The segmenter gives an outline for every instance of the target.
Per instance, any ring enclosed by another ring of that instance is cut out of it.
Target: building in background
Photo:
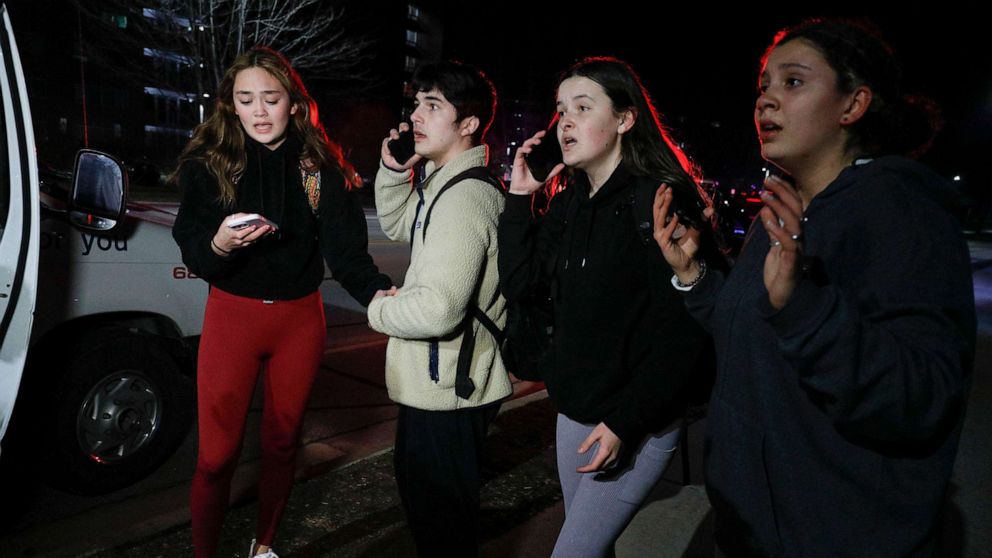
[[[419,65],[426,62],[436,61],[441,58],[443,46],[443,29],[441,21],[430,8],[426,8],[419,4],[409,3],[406,7],[406,16],[403,28],[403,67],[400,73],[403,77],[402,86],[402,94],[403,102],[401,110],[401,116],[403,120],[408,120],[414,109],[413,102],[416,93],[411,82],[413,74]]]

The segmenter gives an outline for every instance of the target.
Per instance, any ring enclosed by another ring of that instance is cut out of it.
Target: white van
[[[194,413],[195,351],[208,287],[185,269],[170,232],[175,210],[133,205],[125,211],[127,175],[122,165],[105,154],[84,150],[77,157],[69,208],[56,196],[40,194],[31,121],[22,73],[6,8],[0,5],[4,27],[0,30],[4,131],[0,143],[0,174],[5,182],[0,195],[0,335],[0,454],[41,472],[46,483],[78,494],[100,494],[131,484],[156,469],[185,437]]]

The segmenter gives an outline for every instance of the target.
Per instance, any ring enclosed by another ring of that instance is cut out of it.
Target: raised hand
[[[763,226],[768,233],[771,245],[765,261],[763,277],[771,305],[777,309],[782,309],[791,296],[801,273],[803,241],[802,235],[803,215],[802,200],[794,188],[784,180],[776,176],[769,176],[764,183],[764,190],[761,196],[766,206],[758,213]]]
[[[388,136],[383,139],[381,146],[381,158],[386,167],[399,172],[408,170],[418,163],[422,158],[420,155],[415,154],[403,164],[399,163],[388,149],[388,145],[389,141],[399,139],[400,132],[404,132],[410,130],[410,125],[406,122],[402,122],[395,128],[390,130]]]
[[[682,226],[677,215],[670,210],[673,197],[671,188],[663,183],[656,192],[653,208],[654,231],[653,235],[664,256],[681,283],[689,284],[696,280],[701,272],[700,265],[696,257],[700,244],[700,231],[694,228]],[[707,208],[704,212],[704,216],[708,218],[712,215],[712,208]]]

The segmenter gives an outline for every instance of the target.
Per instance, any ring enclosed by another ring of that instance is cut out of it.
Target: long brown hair
[[[261,68],[276,78],[289,94],[291,105],[297,109],[286,132],[298,134],[304,146],[299,160],[309,168],[329,167],[338,169],[344,177],[348,188],[361,187],[361,179],[350,164],[345,160],[340,146],[330,140],[319,118],[317,105],[306,89],[299,75],[283,55],[268,47],[258,46],[237,56],[219,84],[214,108],[209,117],[194,130],[192,137],[179,157],[179,164],[171,179],[176,180],[184,162],[191,160],[203,161],[210,172],[217,179],[219,200],[226,206],[232,206],[237,195],[237,184],[246,167],[245,133],[235,111],[233,95],[234,84],[237,74],[250,68]]]

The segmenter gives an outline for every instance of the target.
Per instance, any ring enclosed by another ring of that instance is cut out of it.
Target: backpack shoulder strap
[[[422,228],[422,237],[425,242],[426,238],[426,232],[430,222],[430,218],[434,207],[440,197],[449,189],[453,186],[463,181],[470,179],[474,179],[483,181],[493,186],[496,190],[505,195],[505,187],[501,180],[494,176],[492,174],[487,167],[477,166],[468,169],[456,175],[447,181],[433,198],[425,216]]]
[[[497,342],[497,347],[501,344],[504,338],[505,334],[482,310],[477,307],[473,306],[471,310],[474,317],[490,332]]]
[[[475,386],[469,374],[475,343],[472,325],[474,320],[478,320],[493,336],[496,341],[497,349],[502,342],[503,333],[493,321],[480,309],[474,303],[469,305],[468,311],[462,323],[462,341],[459,351],[456,367],[456,380],[455,391],[460,398],[468,399],[475,390]],[[456,184],[469,179],[475,179],[483,181],[493,186],[496,190],[505,195],[505,187],[501,180],[492,175],[486,167],[473,167],[458,174],[447,181],[436,194],[427,210],[422,228],[422,238],[426,243],[426,233],[434,206],[441,195]],[[476,278],[473,293],[473,301],[481,286],[482,276]]]
[[[653,245],[655,242],[653,235],[654,230],[653,223],[653,212],[654,198],[657,187],[651,188],[644,184],[636,184],[631,193],[629,200],[631,204],[631,209],[630,213],[634,221],[634,225],[635,231],[643,244],[649,245]]]

